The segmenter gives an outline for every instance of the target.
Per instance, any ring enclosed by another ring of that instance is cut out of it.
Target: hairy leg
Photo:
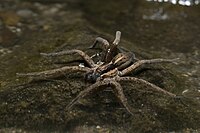
[[[117,67],[118,70],[120,70],[124,69],[132,63],[132,60],[131,59],[129,60]]]
[[[115,39],[112,44],[110,44],[109,48],[105,51],[106,53],[105,52],[105,57],[103,61],[107,63],[111,61],[119,52],[118,44],[119,44],[121,36],[121,32],[119,30],[118,32],[117,30]]]
[[[126,68],[130,65],[135,61],[135,55],[131,52],[128,52],[124,53],[119,53],[113,58],[111,62],[112,62],[114,66],[118,68],[118,70],[122,70]]]
[[[92,46],[88,47],[91,49],[95,48],[98,43],[98,48],[102,50],[100,56],[101,54],[101,60],[100,58],[101,62],[104,62],[105,60],[106,54],[110,46],[109,42],[105,39],[100,37],[97,37],[95,40],[95,41]]]
[[[121,36],[121,32],[120,31],[116,31],[115,41],[114,39],[113,43],[114,45],[118,45],[120,41]]]
[[[175,99],[176,95],[161,88],[145,80],[133,77],[116,77],[116,81],[133,81],[137,83],[142,83],[152,88],[152,90],[155,90],[162,93],[171,97],[174,97]]]
[[[82,98],[84,97],[93,91],[97,90],[97,88],[98,90],[100,86],[104,86],[109,84],[109,82],[101,81],[99,81],[95,83],[90,86],[84,90],[79,93],[77,97],[76,95],[76,98],[75,98],[67,105],[66,110],[70,110],[72,107],[73,106]]]
[[[70,72],[88,72],[92,69],[86,67],[72,66],[67,66],[63,67],[55,69],[38,72],[26,73],[17,73],[16,75],[20,77],[32,77],[34,80],[34,78],[42,80],[49,79],[51,79],[59,77],[64,75]]]
[[[90,67],[95,67],[95,63],[94,62],[87,54],[80,50],[72,49],[74,50],[67,50],[59,52],[51,53],[41,53],[41,55],[51,57],[55,56],[59,56],[73,54],[77,53],[78,54],[84,59],[89,66]]]
[[[156,59],[144,60],[140,60],[136,62],[127,68],[123,70],[118,74],[121,76],[122,76],[126,75],[130,73],[137,68],[144,64],[148,64],[159,63],[173,63],[179,59],[177,58],[175,59]]]
[[[80,92],[78,96],[71,101],[66,108],[66,110],[68,110],[72,108],[72,106],[73,106],[82,98],[91,93],[91,92],[96,90],[99,89],[100,86],[108,86],[110,85],[114,91],[116,95],[122,104],[126,109],[127,111],[133,115],[136,112],[134,111],[133,113],[133,108],[132,110],[128,103],[126,98],[123,92],[123,90],[120,84],[114,81],[110,80],[104,80],[102,81],[98,81],[94,84],[90,86],[81,92]],[[106,88],[101,88],[104,89]]]
[[[97,37],[94,42],[92,46],[88,47],[91,48],[95,48],[98,42],[99,43],[101,44],[100,47],[102,50],[107,50],[110,45],[108,41],[105,39],[101,37]],[[120,31],[116,31],[115,41],[114,39],[113,43],[114,45],[118,45],[118,44],[120,41],[121,36],[121,32]]]
[[[109,43],[106,39],[99,37],[97,37],[94,42],[89,48],[91,48],[91,49],[96,47],[96,46],[99,42],[99,48],[105,51],[106,49],[107,51],[107,47],[108,48],[110,44]]]
[[[127,99],[124,94],[123,89],[119,83],[115,81],[113,81],[109,83],[112,84],[112,89],[114,90],[115,94],[119,100],[129,113],[133,115],[136,113],[140,112],[138,111],[137,111],[130,107],[130,105],[128,103]]]

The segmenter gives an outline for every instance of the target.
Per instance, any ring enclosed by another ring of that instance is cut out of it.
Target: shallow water
[[[68,0],[64,1],[60,0],[46,0],[41,2],[40,0],[22,1],[15,1],[7,0],[0,3],[0,94],[0,131],[33,132],[138,132],[198,132],[200,128],[199,124],[200,120],[200,49],[200,10],[199,5],[189,6],[174,5],[170,3],[148,2],[144,0],[127,0],[121,1],[107,0],[97,1],[89,0],[85,1],[75,0]],[[123,83],[122,86],[130,104],[134,109],[141,110],[142,114],[138,114],[132,116],[120,105],[110,89],[106,91],[99,91],[81,100],[79,104],[70,111],[64,109],[71,100],[90,84],[85,82],[81,75],[77,74],[67,74],[65,78],[28,84],[29,79],[16,77],[16,73],[22,73],[52,69],[61,66],[51,63],[55,61],[67,61],[80,58],[72,56],[55,59],[50,59],[44,58],[39,55],[40,52],[49,52],[75,48],[85,50],[91,45],[96,37],[100,36],[112,41],[116,30],[122,31],[122,40],[120,45],[134,52],[137,57],[141,59],[160,58],[181,58],[177,65],[172,64],[166,65],[147,66],[147,70],[139,72],[136,76],[149,81],[176,94],[185,96],[181,102],[159,94],[146,91],[144,85],[131,83]]]

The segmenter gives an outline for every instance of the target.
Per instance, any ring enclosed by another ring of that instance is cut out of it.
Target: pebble
[[[98,129],[102,128],[98,125],[95,127]]]
[[[17,15],[19,15],[21,17],[28,18],[29,17],[36,16],[36,14],[32,11],[27,9],[23,9],[18,11],[17,10]]]

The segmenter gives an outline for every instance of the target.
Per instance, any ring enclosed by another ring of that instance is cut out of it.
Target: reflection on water
[[[149,15],[149,16],[144,14],[143,17],[143,19],[148,20],[159,20],[157,21],[162,20],[170,19],[169,18],[168,14],[164,12],[163,8],[162,7],[160,8],[154,13],[151,14],[153,15]]]
[[[185,6],[189,6],[196,5],[200,3],[200,0],[147,0],[145,1],[150,1],[163,2],[169,2],[173,4],[177,4]]]

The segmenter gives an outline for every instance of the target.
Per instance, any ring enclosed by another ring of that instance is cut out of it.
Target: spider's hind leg
[[[123,89],[119,83],[115,81],[113,81],[109,83],[113,86],[112,89],[114,90],[115,94],[121,103],[130,114],[133,115],[137,113],[138,113],[140,112],[130,107],[130,105],[128,103],[127,99],[124,94]]]
[[[34,81],[34,79],[37,80],[44,80],[57,78],[65,75],[70,72],[88,72],[92,69],[86,67],[72,66],[66,66],[64,67],[55,69],[38,72],[26,73],[17,73],[16,75],[19,77],[31,77]]]
[[[70,110],[79,100],[87,95],[93,91],[99,89],[100,86],[106,85],[109,83],[104,83],[104,81],[99,81],[95,83],[90,86],[79,93],[78,96],[77,96],[66,106],[66,110]]]
[[[117,77],[116,80],[119,81],[132,81],[138,83],[142,83],[147,86],[148,86],[153,90],[159,92],[160,92],[171,97],[176,98],[177,96],[176,95],[161,88],[145,80],[139,78],[131,77]]]
[[[105,80],[101,81],[98,81],[94,84],[90,86],[81,92],[80,91],[79,95],[75,98],[67,105],[66,110],[70,110],[79,100],[89,94],[93,91],[98,89],[101,86],[111,86],[115,93],[115,94],[122,104],[130,114],[135,115],[133,114],[138,113],[138,111],[134,111],[129,105],[125,96],[123,92],[123,90],[120,84],[112,80]],[[105,87],[100,88],[103,89],[105,89]]]
[[[165,59],[160,58],[156,59],[144,60],[139,60],[132,64],[132,65],[125,69],[120,72],[120,76],[123,76],[128,74],[135,70],[137,68],[145,64],[149,64],[160,63],[176,63],[176,61],[180,58],[170,59]]]

